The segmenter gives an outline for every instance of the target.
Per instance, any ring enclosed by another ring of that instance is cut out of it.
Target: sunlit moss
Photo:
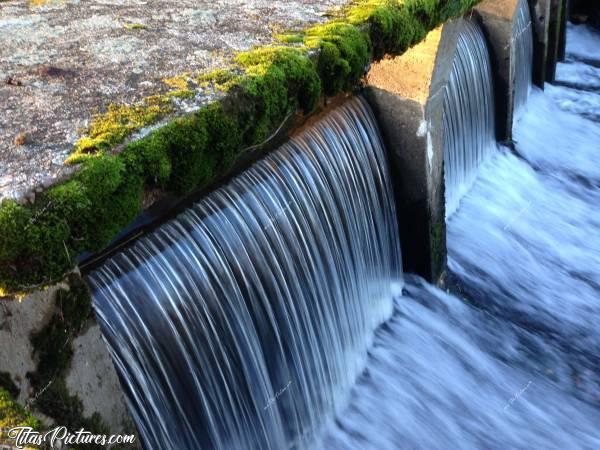
[[[263,48],[237,54],[229,69],[220,69],[204,75],[186,74],[163,80],[173,90],[166,94],[152,96],[135,105],[110,105],[106,112],[94,117],[84,136],[76,143],[74,153],[68,161],[82,163],[82,168],[72,179],[37,196],[34,204],[22,205],[9,201],[0,202],[0,293],[28,291],[58,278],[75,266],[77,255],[84,251],[102,249],[140,211],[144,187],[157,187],[183,194],[207,185],[227,172],[241,150],[262,144],[296,110],[309,114],[322,96],[330,96],[355,89],[373,59],[400,54],[424,38],[427,32],[442,22],[466,12],[477,0],[359,0],[335,14],[331,21],[289,35],[294,45]],[[129,143],[114,155],[112,150],[134,132],[155,123],[173,112],[173,99],[195,96],[195,86],[225,91],[229,94],[205,108],[181,118],[177,118],[138,141]]]
[[[231,69],[224,69],[220,68],[207,73],[200,74],[195,77],[195,81],[199,84],[200,87],[211,87],[218,90],[226,92],[239,81],[240,74]]]
[[[144,24],[140,23],[126,23],[123,27],[129,30],[144,30],[148,29],[148,26]]]
[[[132,105],[122,105],[110,104],[106,112],[95,116],[83,137],[76,141],[74,155],[96,151],[108,150],[115,145],[121,142],[131,133],[155,122],[160,118],[172,111],[172,107],[166,98],[156,96],[146,98],[143,103]]]
[[[16,427],[31,427],[34,429],[39,429],[40,425],[40,421],[34,417],[29,410],[14,400],[14,399],[8,391],[0,387],[0,442],[4,438],[8,437],[3,434],[5,429],[6,430]]]
[[[181,90],[188,89],[189,87],[188,78],[189,80],[190,75],[189,73],[185,73],[169,78],[165,78],[161,81],[167,85],[173,88]]]

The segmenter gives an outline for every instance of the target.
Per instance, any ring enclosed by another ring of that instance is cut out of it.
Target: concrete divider
[[[443,127],[443,92],[448,80],[460,30],[465,20],[474,20],[480,25],[486,38],[491,57],[495,96],[496,136],[499,141],[511,140],[515,103],[517,48],[518,43],[516,25],[520,0],[483,0],[469,17],[449,22],[430,33],[424,41],[399,57],[385,59],[373,65],[366,79],[365,95],[374,109],[388,152],[399,219],[404,266],[406,271],[417,273],[432,282],[439,282],[443,277],[446,265]],[[534,44],[533,81],[543,85],[548,68],[553,72],[559,53],[562,29],[560,12],[555,14],[553,58],[547,61],[550,0],[532,0],[529,11],[535,13],[530,25],[518,32],[532,32]],[[564,0],[557,0],[560,4],[564,7]]]
[[[564,61],[566,57],[567,28],[567,24],[569,15],[569,8],[570,0],[563,0],[563,12],[560,18],[560,33],[558,38],[559,42],[558,47],[558,61]]]
[[[531,16],[533,24],[534,38],[534,53],[533,76],[533,83],[543,89],[546,80],[548,52],[549,33],[551,17],[551,9],[553,0],[529,0]]]
[[[443,174],[443,90],[449,77],[462,19],[446,23],[443,27],[432,31],[423,42],[399,57],[383,60],[373,65],[367,77],[366,96],[374,109],[388,152],[399,218],[404,269],[422,276],[429,281],[438,282],[442,277],[446,267],[444,179]]]
[[[566,44],[566,0],[551,0],[551,5],[547,46],[546,71],[545,77],[546,81],[551,83],[555,81],[557,62],[564,59],[564,51]]]
[[[510,140],[512,136],[513,115],[515,99],[515,72],[514,28],[519,0],[484,0],[476,6],[474,15],[483,31],[487,41],[491,60],[494,79],[495,104],[496,108],[496,138],[501,141]]]

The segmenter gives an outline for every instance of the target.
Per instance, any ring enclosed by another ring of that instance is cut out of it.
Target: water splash
[[[479,27],[472,22],[466,21],[460,34],[447,87],[444,94],[443,129],[446,206],[446,216],[449,217],[458,207],[461,198],[468,190],[475,179],[478,166],[495,150],[494,117],[494,109],[490,58],[483,34]]]
[[[543,449],[552,450],[600,448],[600,433],[596,427],[600,417],[600,409],[589,403],[587,398],[575,398],[569,355],[549,345],[536,334],[470,305],[416,278],[408,276],[404,296],[396,301],[394,316],[376,332],[374,347],[370,352],[366,370],[351,394],[349,404],[326,434],[320,450],[394,450],[403,449],[436,450],[457,449],[466,450]]]
[[[598,157],[600,125],[564,106],[563,100],[574,95],[571,89],[555,86],[551,94],[534,89],[522,119],[514,128],[518,157],[503,147],[481,166],[478,177],[469,193],[462,199],[460,208],[448,221],[448,243],[451,277],[465,301],[436,289],[419,279],[408,276],[404,296],[396,301],[394,317],[378,330],[365,372],[354,389],[348,406],[327,433],[322,448],[327,450],[460,449],[600,449],[600,333],[598,328],[600,280],[600,199]]]
[[[401,277],[398,229],[383,148],[373,116],[363,100],[354,99],[231,182],[110,261],[90,276],[96,312],[127,395],[129,406],[145,446],[154,449],[269,449],[302,448],[313,441],[318,429],[335,410],[361,370],[374,328],[391,315],[393,286]]]
[[[600,67],[600,46],[598,45],[600,41],[600,32],[592,28],[585,25],[577,25],[570,23],[568,25],[568,37],[566,51],[567,61],[580,61],[587,62],[596,67]]]

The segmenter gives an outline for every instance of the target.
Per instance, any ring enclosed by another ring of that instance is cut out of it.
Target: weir
[[[51,405],[39,411],[49,416],[82,409],[82,421],[97,412],[113,432],[131,427],[121,389],[144,446],[149,449],[298,449],[316,446],[324,428],[345,405],[351,388],[364,370],[374,331],[398,309],[403,270],[445,287],[447,276],[447,229],[454,220],[450,249],[468,252],[452,260],[449,287],[457,273],[470,278],[473,233],[477,232],[479,216],[472,212],[458,236],[456,221],[469,190],[477,185],[481,165],[506,149],[495,142],[505,143],[542,171],[571,171],[573,179],[597,178],[589,149],[596,135],[581,122],[564,118],[583,140],[580,146],[560,155],[538,152],[528,128],[539,130],[527,110],[551,111],[531,85],[551,81],[566,35],[565,0],[483,0],[462,17],[444,11],[439,21],[410,9],[417,27],[404,37],[369,16],[356,16],[349,37],[326,25],[325,45],[296,53],[285,47],[250,55],[245,82],[258,80],[260,92],[232,89],[216,109],[200,108],[174,96],[182,117],[142,129],[136,137],[87,160],[78,176],[65,171],[66,183],[48,191],[40,189],[24,200],[32,204],[0,203],[0,298],[17,285],[37,290],[31,297],[0,310],[0,353],[0,383],[5,374],[18,381],[22,403]],[[483,179],[498,191],[509,179],[516,185],[532,174],[506,157],[498,172],[505,177]],[[169,184],[192,166],[205,170],[194,194],[172,192]],[[589,108],[578,92],[565,93],[546,85],[549,93],[576,111]],[[444,298],[410,276],[409,299]],[[65,351],[69,355],[50,371],[39,361]],[[97,229],[118,240],[89,248]],[[42,285],[55,282],[66,266],[76,271],[48,291],[40,291]],[[470,284],[476,293],[489,287],[490,274]],[[529,203],[518,201],[515,221],[528,212]],[[578,266],[585,283],[597,287],[597,279]],[[52,336],[47,351],[31,345]],[[92,287],[94,312],[89,312],[90,295],[81,277]],[[553,132],[554,140],[571,149],[562,134]],[[581,238],[593,227],[580,219]],[[332,67],[319,58],[333,51]],[[82,318],[74,317],[70,302],[81,309]],[[536,190],[538,202],[544,205],[544,190]],[[578,82],[581,67],[569,66]],[[496,254],[490,253],[487,266],[494,267]],[[339,75],[350,61],[352,74]],[[571,196],[553,196],[577,204]],[[16,244],[5,245],[7,232]],[[418,45],[425,33],[444,20]],[[504,232],[513,222],[495,227]],[[389,45],[397,38],[401,51]],[[502,290],[502,278],[491,283]],[[251,162],[267,156],[240,174]],[[391,48],[396,57],[381,55]]]
[[[334,411],[362,368],[374,328],[391,314],[393,292],[402,275],[396,216],[382,143],[372,115],[364,100],[354,99],[177,218],[112,259],[89,277],[97,315],[122,381],[132,415],[146,447],[166,449],[299,448],[312,441],[318,429]]]

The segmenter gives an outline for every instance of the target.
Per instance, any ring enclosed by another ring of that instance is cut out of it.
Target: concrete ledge
[[[50,184],[15,200],[0,201],[0,295],[30,292],[59,280],[76,266],[79,255],[102,250],[145,209],[169,194],[186,195],[198,189],[204,189],[227,176],[237,158],[251,150],[264,147],[295,112],[305,116],[310,116],[321,99],[356,90],[369,64],[386,53],[398,55],[423,39],[428,31],[450,19],[468,12],[477,0],[459,0],[450,4],[425,4],[420,0],[359,0],[327,23],[306,28],[293,34],[280,35],[281,45],[260,48],[236,54],[231,67],[204,74],[181,74],[167,81],[174,90],[144,97],[143,101],[133,104],[112,104],[106,112],[96,117],[86,130],[85,135],[76,141],[68,162],[78,170],[56,185]],[[197,110],[196,97],[206,90],[220,93],[213,101]],[[173,105],[184,106],[192,97],[195,106],[178,118]],[[15,143],[20,148],[27,145],[27,136],[19,135]],[[20,87],[20,79],[10,79],[9,89]]]

